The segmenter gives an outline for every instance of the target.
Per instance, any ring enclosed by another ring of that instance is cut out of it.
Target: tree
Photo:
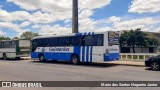
[[[120,46],[122,47],[123,46],[127,46],[127,41],[129,37],[129,33],[126,31],[124,31],[122,35],[121,33],[120,40]]]
[[[2,36],[1,35],[0,40],[11,40],[11,38]]]
[[[136,38],[135,34],[133,30],[132,29],[129,33],[129,36],[127,40],[127,46],[131,46],[134,54],[135,52],[135,50]]]
[[[30,40],[35,37],[39,36],[39,34],[37,33],[35,33],[27,31],[23,33],[20,37],[22,39],[29,39]]]
[[[15,38],[12,38],[12,40],[19,40],[21,38],[17,37],[13,37]]]
[[[133,30],[128,31],[130,32],[125,31],[120,37],[120,44],[122,48],[124,46],[128,46],[132,47],[133,53],[135,53],[135,46],[146,47],[148,46],[148,41],[147,34],[145,34],[145,33],[140,30],[142,29],[137,28],[139,29]]]
[[[158,47],[159,43],[157,39],[153,38],[148,38],[149,45],[152,47],[153,46],[154,47]]]
[[[149,45],[148,41],[148,37],[146,36],[149,36],[145,33],[140,30],[142,29],[136,29],[135,33],[136,37],[136,46],[143,47],[148,47]]]

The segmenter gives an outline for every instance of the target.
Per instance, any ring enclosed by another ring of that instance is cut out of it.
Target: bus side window
[[[44,47],[48,46],[49,43],[47,42],[50,40],[43,38],[45,39],[38,40],[38,46],[40,47]]]
[[[4,42],[4,48],[6,48],[6,42]]]
[[[65,37],[65,46],[69,46],[69,37]]]
[[[40,47],[39,40],[35,40],[34,39],[33,44],[35,43],[37,47]]]
[[[69,37],[69,46],[74,46],[74,37]]]
[[[49,41],[48,42],[50,47],[57,46],[57,42],[59,42],[57,40],[59,39],[57,38],[49,38]]]
[[[84,46],[85,46],[85,40],[86,42],[85,37],[84,35],[82,38],[82,40],[81,45]]]
[[[5,42],[6,49],[7,48],[9,48],[9,42]]]
[[[15,46],[15,41],[12,41],[12,48],[16,47]]]
[[[54,38],[52,44],[53,42],[53,46],[57,46],[58,44],[58,38]]]
[[[74,37],[69,37],[69,46],[81,46],[81,41],[82,43],[80,35],[79,37],[77,36],[72,36]]]
[[[0,42],[0,48],[2,48],[2,44],[1,43],[3,42]]]
[[[9,48],[12,48],[12,41],[9,41]]]
[[[44,39],[45,42],[44,47],[47,46],[49,46],[49,39]]]
[[[13,48],[13,44],[11,43],[14,41],[11,41],[10,44],[10,48]]]
[[[93,46],[93,36],[86,36],[85,39],[85,45],[88,46]]]
[[[62,37],[58,38],[59,45],[57,46],[68,46],[69,42],[68,44],[68,37]]]
[[[94,35],[94,39],[93,42],[94,40],[93,46],[103,46],[103,35]]]
[[[0,43],[2,44],[2,47],[0,48],[4,48],[4,42]]]

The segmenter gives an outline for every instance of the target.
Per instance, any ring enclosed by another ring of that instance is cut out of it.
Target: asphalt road
[[[145,67],[138,66],[134,66],[120,65],[112,63],[99,64],[95,64],[87,65],[88,64],[82,65],[74,65],[64,62],[48,62],[42,63],[37,61],[25,60],[18,60],[14,61],[10,60],[0,60],[0,81],[160,81],[160,72],[158,71],[152,71]],[[93,90],[97,90],[97,89],[101,90],[102,89],[107,89],[105,88],[85,88],[86,89]],[[132,90],[138,90],[136,89],[146,90],[146,88],[129,88]],[[80,89],[78,90],[85,89],[83,88],[69,88],[68,89],[68,90],[75,89]],[[62,90],[62,89],[66,90],[67,88],[58,88],[54,88],[55,90],[59,89]],[[44,89],[52,90],[54,89],[52,88],[46,88]],[[111,89],[119,90],[119,88],[113,88]],[[148,90],[152,88],[147,88]],[[40,90],[43,88],[39,89]]]

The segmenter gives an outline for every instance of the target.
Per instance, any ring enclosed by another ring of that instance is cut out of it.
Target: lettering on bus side
[[[70,48],[64,48],[66,47],[62,48],[51,47],[50,46],[49,51],[70,51]]]

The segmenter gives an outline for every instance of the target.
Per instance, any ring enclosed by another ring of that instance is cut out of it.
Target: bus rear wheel
[[[79,64],[79,59],[77,55],[73,55],[71,59],[71,63],[74,64]]]
[[[3,56],[3,60],[6,60],[7,58],[6,54],[4,52]]]

